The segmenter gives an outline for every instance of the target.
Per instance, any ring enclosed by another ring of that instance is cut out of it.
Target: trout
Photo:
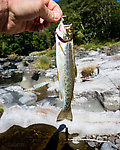
[[[64,105],[62,109],[57,118],[57,121],[61,121],[65,119],[72,121],[73,117],[72,116],[71,106],[71,102],[73,98],[74,83],[75,79],[75,68],[76,70],[75,63],[75,59],[73,49],[73,29],[72,24],[68,25],[64,25],[63,22],[63,20],[61,20],[56,30],[56,63],[58,72],[59,90],[59,98],[64,101]]]

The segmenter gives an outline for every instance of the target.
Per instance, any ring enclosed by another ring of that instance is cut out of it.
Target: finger
[[[50,26],[50,22],[44,21],[43,24],[45,28],[48,28]]]
[[[44,25],[39,23],[34,23],[34,21],[28,21],[26,24],[26,30],[25,28],[26,31],[39,32],[43,32],[44,28]]]
[[[45,19],[40,18],[39,22],[42,24],[43,24],[44,20]]]
[[[49,8],[48,9],[56,11],[62,14],[62,11],[58,4],[52,0],[44,0],[45,5]]]
[[[61,16],[62,16],[62,12],[58,5],[56,4],[58,3],[52,2],[48,3],[46,3],[42,8],[42,10],[41,8],[39,13],[40,17],[49,22],[55,22],[59,20],[60,20]]]

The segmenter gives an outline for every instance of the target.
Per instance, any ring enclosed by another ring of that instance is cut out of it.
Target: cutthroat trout
[[[58,73],[59,87],[59,95],[60,99],[64,101],[64,105],[62,109],[57,118],[57,121],[61,121],[65,119],[72,121],[73,117],[72,118],[71,106],[71,102],[73,98],[74,83],[75,79],[75,60],[73,50],[73,29],[72,24],[68,25],[64,25],[63,22],[63,20],[61,20],[56,30],[56,61]]]

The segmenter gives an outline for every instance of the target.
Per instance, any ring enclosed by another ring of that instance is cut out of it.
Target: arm
[[[62,12],[58,4],[52,0],[0,0],[0,32],[5,33],[13,34],[20,33],[26,31],[40,32],[44,30],[44,28],[48,27],[51,22],[55,22],[59,20],[61,18],[62,14]]]
[[[0,0],[0,32],[3,32],[4,30],[4,28],[8,18],[8,4],[7,0]]]

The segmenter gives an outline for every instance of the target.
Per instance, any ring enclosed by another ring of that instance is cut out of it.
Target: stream
[[[51,68],[45,71],[45,73],[39,75],[39,77],[36,81],[32,77],[32,73],[31,69],[27,68],[24,72],[22,77],[22,81],[10,84],[0,84],[0,106],[4,107],[4,112],[0,120],[0,149],[33,149],[42,149],[46,150],[49,149],[58,150],[71,149],[90,150],[95,149],[106,150],[100,145],[105,143],[103,142],[99,143],[93,141],[93,144],[85,140],[82,141],[79,139],[84,138],[95,139],[99,141],[108,141],[112,136],[116,138],[119,142],[117,143],[111,141],[116,147],[116,149],[120,149],[120,95],[120,91],[118,87],[120,86],[120,53],[110,56],[106,56],[106,53],[101,53],[97,51],[88,51],[83,58],[78,51],[76,55],[77,78],[75,79],[74,96],[74,100],[72,101],[72,105],[73,121],[64,120],[56,123],[57,116],[63,105],[63,102],[59,100],[59,84],[57,80],[57,68]],[[99,66],[99,74],[97,74],[95,69],[95,75],[83,82],[81,76],[81,71],[83,67],[89,66],[90,65]],[[108,136],[105,140],[104,136]],[[108,148],[110,145],[108,143]],[[43,72],[41,69],[40,72]]]

